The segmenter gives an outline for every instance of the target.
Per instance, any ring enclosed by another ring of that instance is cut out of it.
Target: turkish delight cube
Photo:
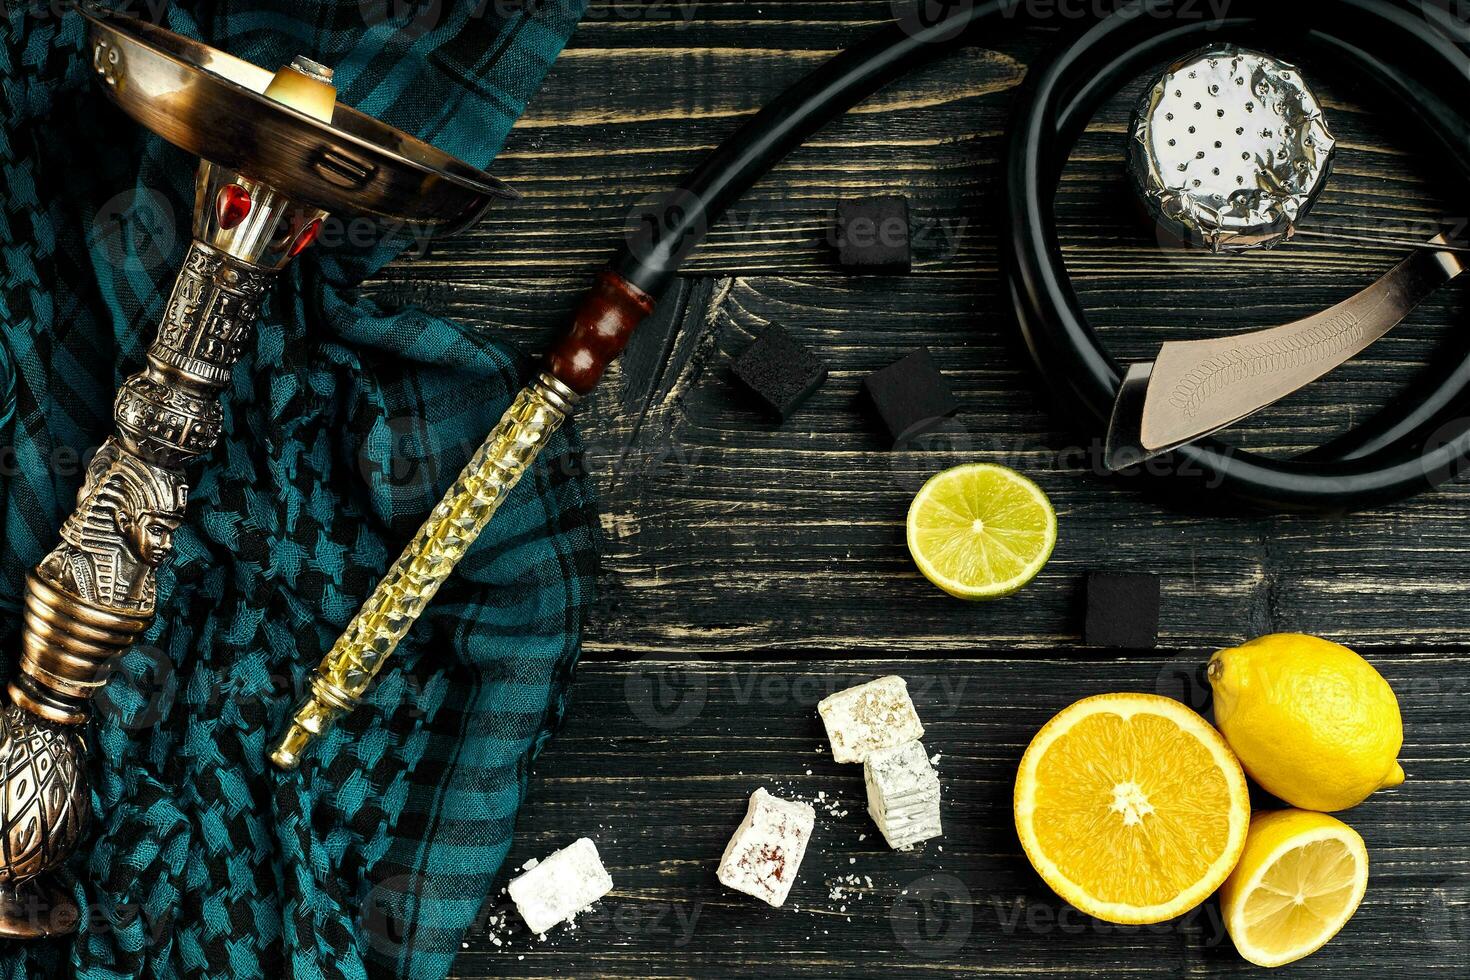
[[[912,742],[899,746],[877,750],[870,754],[864,764],[869,813],[891,848],[898,849],[941,835],[939,779],[921,742]]]
[[[548,856],[509,883],[508,892],[522,918],[533,933],[543,933],[557,924],[568,920],[607,894],[613,887],[613,881],[602,864],[593,840],[583,837]]]
[[[886,676],[830,695],[818,704],[818,711],[825,725],[834,760],[839,763],[861,763],[875,750],[917,741],[923,737],[924,730],[907,690],[906,682],[900,676]]]
[[[759,899],[774,907],[782,906],[796,877],[814,826],[815,812],[809,804],[774,797],[762,787],[751,795],[746,815],[724,851],[717,873],[719,881],[731,888]]]

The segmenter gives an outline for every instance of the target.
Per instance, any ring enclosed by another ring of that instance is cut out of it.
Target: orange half
[[[1014,808],[1017,831],[1028,858],[1047,884],[1060,896],[1084,912],[1112,923],[1143,924],[1167,920],[1198,906],[1227,879],[1242,854],[1251,817],[1244,771],[1217,730],[1182,703],[1156,695],[1124,693],[1085,698],[1062,710],[1039,731],[1023,755],[1016,782]]]

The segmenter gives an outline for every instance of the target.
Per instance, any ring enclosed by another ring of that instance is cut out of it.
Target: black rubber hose
[[[1231,21],[1222,27],[1206,22],[1179,23],[1162,33],[1149,17],[1108,17],[1032,70],[1017,114],[1006,184],[1012,287],[1017,317],[1031,350],[1049,378],[1061,380],[1070,399],[1103,425],[1118,387],[1119,372],[1089,326],[1061,262],[1052,207],[1057,175],[1082,128],[1117,84],[1152,63],[1163,53],[1153,39],[1167,33],[1170,42],[1186,46],[1224,40],[1251,29],[1257,12],[1269,19],[1273,33],[1294,26],[1297,40],[1320,46],[1407,107],[1455,157],[1463,157],[1470,121],[1438,93],[1465,91],[1464,55],[1421,16],[1387,0],[1342,0],[1330,5],[1282,5],[1235,0]],[[1441,387],[1388,407],[1372,426],[1394,438],[1352,448],[1341,456],[1321,454],[1309,460],[1274,460],[1205,439],[1177,450],[1168,476],[1192,487],[1211,487],[1258,506],[1334,513],[1410,496],[1461,470],[1470,451],[1470,433],[1462,426],[1426,443],[1425,426],[1434,422],[1418,411],[1421,402],[1464,412],[1464,371],[1440,375]]]
[[[1195,47],[1235,39],[1262,44],[1286,36],[1320,50],[1406,108],[1440,145],[1456,175],[1470,178],[1470,32],[1428,0],[1335,0],[1331,3],[1284,3],[1279,0],[1232,0],[1225,20],[1201,17],[1202,5],[1164,0],[1134,0],[1099,20],[1028,71],[1007,154],[1003,248],[1017,322],[1042,373],[1099,425],[1105,425],[1119,382],[1119,370],[1089,326],[1067,275],[1057,238],[1053,204],[1058,177],[1077,138],[1103,102],[1146,68]],[[916,18],[889,26],[832,59],[765,108],[706,158],[629,238],[613,267],[629,282],[656,297],[723,211],[780,159],[833,118],[915,65],[960,44],[982,40],[976,29],[1026,22],[1021,0],[995,0],[970,5],[960,0],[951,13],[927,24]],[[1466,414],[1470,378],[1469,340],[1455,343],[1452,359],[1415,392],[1328,445],[1295,460],[1273,460],[1205,439],[1176,451],[1168,477],[1268,508],[1336,512],[1403,498],[1461,471],[1470,457],[1470,429],[1453,421]]]

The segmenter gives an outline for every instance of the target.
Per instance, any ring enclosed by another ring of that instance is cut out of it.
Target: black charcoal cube
[[[887,431],[894,446],[899,446],[939,426],[943,420],[956,412],[960,406],[927,349],[921,348],[867,377],[863,382],[864,394]]]
[[[1088,646],[1146,649],[1156,647],[1160,615],[1160,582],[1157,574],[1107,571],[1089,573],[1086,584],[1085,642]]]
[[[843,268],[853,272],[880,274],[909,273],[912,265],[909,206],[906,198],[894,195],[843,201],[838,204],[833,232],[839,263]]]
[[[796,410],[827,378],[827,368],[810,350],[798,343],[780,326],[772,324],[734,361],[733,372],[739,382],[752,393],[768,413],[783,421],[791,416]]]

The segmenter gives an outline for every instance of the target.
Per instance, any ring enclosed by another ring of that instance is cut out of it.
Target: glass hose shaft
[[[577,399],[573,392],[549,374],[543,374],[521,391],[312,675],[309,694],[294,711],[289,728],[272,753],[272,761],[282,768],[294,768],[312,742],[362,699],[376,676],[417,619],[493,517],[512,488],[520,481],[548,440],[570,414]]]

